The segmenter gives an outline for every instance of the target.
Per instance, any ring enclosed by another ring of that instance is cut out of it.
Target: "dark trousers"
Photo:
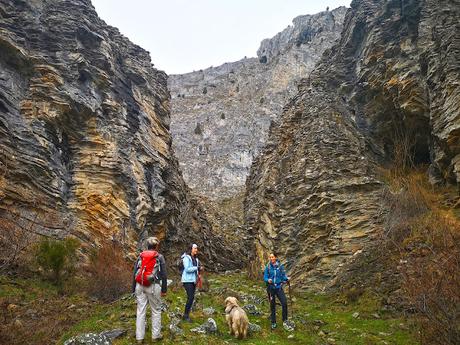
[[[276,297],[278,297],[282,307],[282,318],[283,322],[287,320],[288,316],[287,301],[285,294],[282,288],[277,288],[279,289],[269,289],[270,300],[271,316],[271,321],[272,323],[276,323]]]
[[[183,283],[184,289],[186,290],[187,296],[187,302],[186,302],[184,315],[188,316],[192,307],[194,299],[195,292],[196,288],[196,284],[194,283]]]

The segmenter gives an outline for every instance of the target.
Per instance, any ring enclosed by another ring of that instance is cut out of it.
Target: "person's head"
[[[192,244],[191,249],[191,254],[192,256],[196,256],[198,252],[198,246],[196,244]]]
[[[146,245],[148,250],[153,250],[158,249],[159,245],[159,241],[157,237],[148,237],[146,241]]]
[[[275,263],[276,263],[278,257],[277,253],[273,252],[269,254],[269,256],[270,262],[274,264]]]

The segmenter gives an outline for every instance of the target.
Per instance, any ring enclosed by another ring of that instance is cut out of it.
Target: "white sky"
[[[116,27],[133,42],[150,52],[155,67],[163,70],[170,74],[185,73],[241,59],[245,56],[254,57],[262,39],[271,37],[291,24],[294,17],[305,14],[313,14],[325,10],[328,5],[332,9],[342,5],[349,6],[351,0],[159,0],[91,0],[99,15],[108,24]]]

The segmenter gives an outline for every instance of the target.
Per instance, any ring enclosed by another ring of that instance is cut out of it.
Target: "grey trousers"
[[[135,293],[137,301],[136,330],[136,340],[143,340],[145,336],[146,315],[148,303],[150,305],[152,314],[152,339],[158,339],[161,335],[161,287],[157,284],[153,284],[149,287],[145,287],[137,283],[136,286]]]

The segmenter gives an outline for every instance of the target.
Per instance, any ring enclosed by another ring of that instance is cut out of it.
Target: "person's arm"
[[[198,268],[198,267],[193,265],[192,260],[192,259],[187,256],[185,256],[183,260],[184,267],[184,271],[185,271],[188,273],[196,272]]]
[[[134,265],[133,275],[132,286],[132,293],[136,292],[135,291],[136,283],[135,277],[136,279],[136,273],[138,269],[140,261],[140,257],[139,256]]]
[[[264,280],[267,284],[268,283],[269,277],[269,275],[268,264],[265,268],[264,273]]]
[[[161,292],[162,294],[166,294],[167,290],[167,272],[166,263],[163,255],[159,255],[160,270],[161,288]]]
[[[204,268],[201,264],[201,263],[197,257],[196,261],[197,259],[197,269],[199,272],[203,271]]]

